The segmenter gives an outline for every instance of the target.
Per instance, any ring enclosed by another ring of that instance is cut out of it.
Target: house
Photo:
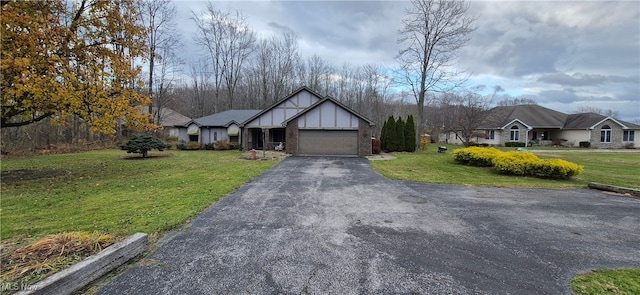
[[[155,117],[159,119],[158,125],[163,126],[163,132],[165,136],[170,136],[179,137],[179,129],[176,125],[187,121],[191,119],[169,108],[163,107],[159,109],[156,107],[152,107],[152,112]],[[140,106],[139,108],[143,113],[148,113],[148,106]]]
[[[256,149],[276,150],[281,147],[288,153],[296,155],[319,155],[364,156],[370,155],[372,150],[371,136],[374,123],[331,97],[323,97],[306,87],[302,87],[264,110],[232,110],[189,121],[181,124],[180,139],[190,142],[207,143],[214,142],[218,140],[228,140],[239,143],[245,150]]]
[[[214,143],[217,141],[228,141],[235,145],[241,144],[241,135],[240,124],[250,118],[262,110],[230,110],[191,120],[175,125],[179,130],[179,140],[186,142],[195,142],[203,144],[210,143]]]
[[[593,113],[567,114],[537,105],[518,105],[516,106],[499,106],[488,111],[485,120],[478,126],[475,139],[476,143],[484,143],[494,145],[503,145],[507,142],[523,142],[529,145],[559,145],[577,147],[583,142],[589,142],[592,148],[621,148],[631,146],[640,147],[640,139],[635,137],[636,131],[640,131],[640,125]],[[461,143],[460,139],[449,133],[449,142],[456,143]]]

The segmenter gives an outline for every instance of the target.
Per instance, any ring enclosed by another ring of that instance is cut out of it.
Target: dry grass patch
[[[19,243],[8,244],[5,240],[0,247],[0,258],[2,271],[0,276],[3,293],[14,291],[22,286],[28,286],[56,272],[72,265],[92,255],[96,254],[105,248],[116,242],[118,238],[112,235],[86,232],[66,232],[48,236],[29,245],[21,248]]]

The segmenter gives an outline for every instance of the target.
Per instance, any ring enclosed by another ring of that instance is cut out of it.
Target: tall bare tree
[[[175,61],[175,56],[173,51],[178,44],[178,38],[175,31],[175,23],[176,9],[174,3],[168,0],[144,0],[142,3],[142,18],[147,31],[148,39],[147,43],[148,47],[148,79],[147,83],[149,96],[153,98],[148,107],[150,113],[154,115],[154,123],[158,124],[160,120],[162,104],[164,104],[164,95],[166,91],[166,83],[162,79],[157,91],[154,86],[156,71],[156,65],[161,62],[161,79],[167,78],[168,66],[170,65],[170,58],[174,58],[171,61]]]
[[[195,37],[196,42],[207,50],[211,59],[212,67],[212,73],[215,90],[215,102],[219,101],[222,88],[225,88],[227,93],[228,108],[233,108],[233,104],[235,99],[235,93],[242,70],[249,55],[254,50],[255,37],[255,33],[251,30],[242,14],[237,11],[233,17],[230,12],[224,12],[215,9],[212,2],[209,2],[205,13],[201,16],[192,11],[192,17],[197,27],[197,31]],[[219,111],[216,103],[215,112]]]
[[[486,113],[492,103],[491,97],[486,97],[470,92],[465,94],[445,93],[440,99],[440,112],[442,116],[443,127],[446,132],[452,132],[462,139],[463,143],[467,146],[473,139],[477,134],[477,129],[486,117]]]
[[[461,72],[455,69],[455,64],[459,51],[469,41],[469,34],[475,30],[474,24],[475,19],[467,15],[469,5],[463,0],[412,0],[410,8],[405,12],[406,17],[403,21],[403,27],[397,42],[404,46],[400,51],[397,58],[401,66],[401,83],[409,86],[416,100],[417,106],[417,122],[418,126],[417,130],[421,130],[424,123],[424,106],[428,91],[441,91],[450,90],[458,85]],[[416,133],[416,143],[418,138]]]

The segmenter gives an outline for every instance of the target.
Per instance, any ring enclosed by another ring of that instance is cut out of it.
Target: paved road
[[[571,190],[508,189],[408,183],[389,180],[374,172],[366,159],[346,158],[290,157],[211,207],[184,228],[166,236],[154,253],[114,279],[100,290],[100,294],[463,294],[570,294],[569,281],[574,274],[595,268],[614,267],[640,267],[640,200],[608,195],[599,191]]]

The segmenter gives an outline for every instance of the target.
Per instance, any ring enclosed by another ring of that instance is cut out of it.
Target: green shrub
[[[207,143],[203,145],[203,149],[208,150],[214,150],[214,143]]]
[[[138,136],[134,136],[125,144],[120,146],[120,149],[128,152],[126,153],[139,153],[143,158],[147,156],[148,152],[154,149],[162,151],[167,148],[167,144],[166,144],[159,139],[149,134],[146,134]]]
[[[187,145],[185,141],[184,140],[180,140],[178,144],[176,145],[176,149],[181,150],[186,150]]]
[[[582,148],[589,148],[591,147],[591,143],[588,141],[583,141],[579,142],[579,147]]]
[[[505,147],[526,147],[526,143],[522,142],[505,142]]]

